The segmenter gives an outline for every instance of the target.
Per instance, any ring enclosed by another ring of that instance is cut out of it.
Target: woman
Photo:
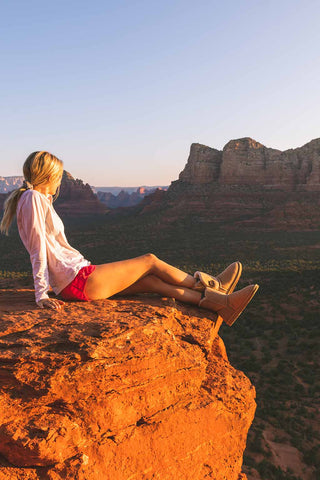
[[[42,308],[51,308],[60,310],[65,303],[61,300],[49,297],[47,293],[50,287],[65,300],[72,299],[86,301],[107,298],[118,293],[125,295],[155,292],[161,295],[172,297],[180,301],[196,305],[218,313],[228,325],[232,325],[257,291],[259,285],[251,285],[232,293],[240,277],[242,269],[240,262],[235,262],[215,278],[202,272],[196,272],[193,276],[166,263],[150,253],[131,259],[98,265],[93,265],[76,250],[69,245],[65,236],[63,223],[52,206],[53,196],[58,197],[63,171],[63,162],[48,152],[40,151],[31,153],[24,163],[23,170],[25,180],[22,187],[13,191],[6,201],[3,218],[0,225],[1,232],[7,234],[15,213],[21,239],[29,254],[32,266],[35,290],[35,297],[37,305]]]

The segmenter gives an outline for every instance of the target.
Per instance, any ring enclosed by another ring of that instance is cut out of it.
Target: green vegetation
[[[22,272],[8,271],[4,271],[0,270],[0,279],[9,278],[15,279],[18,278],[25,278],[29,277],[30,273],[31,272]]]
[[[82,218],[64,218],[68,242],[94,263],[103,263],[133,257],[149,252],[191,273],[199,269],[215,275],[233,261],[240,260],[244,267],[242,278],[239,283],[239,288],[251,283],[259,283],[260,289],[252,302],[232,328],[222,327],[220,333],[225,342],[230,360],[233,366],[245,372],[255,386],[257,393],[257,409],[255,419],[249,432],[244,461],[248,471],[252,468],[256,469],[263,480],[299,480],[299,474],[289,470],[284,471],[273,463],[273,457],[264,435],[266,430],[274,432],[273,441],[297,448],[302,455],[303,467],[312,469],[315,479],[320,478],[320,461],[318,447],[320,439],[319,426],[316,422],[320,400],[320,365],[318,351],[319,338],[320,242],[320,232],[260,232],[248,230],[234,232],[189,218],[166,224],[158,214],[150,216],[117,217],[101,216]],[[10,237],[0,236],[0,279],[21,276],[32,285],[31,269],[28,256],[14,228]]]

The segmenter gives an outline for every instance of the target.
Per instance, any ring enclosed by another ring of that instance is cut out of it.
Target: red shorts
[[[65,300],[77,300],[88,301],[90,300],[86,295],[84,291],[85,286],[88,278],[91,273],[96,269],[96,265],[90,265],[84,267],[80,269],[78,273],[71,283],[64,288],[60,293],[61,297]]]

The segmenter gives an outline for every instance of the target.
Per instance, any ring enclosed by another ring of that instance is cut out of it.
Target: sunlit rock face
[[[291,191],[298,189],[304,189],[308,190],[313,187],[320,191],[320,139],[314,140],[299,148],[282,151],[266,147],[250,138],[243,138],[238,140],[232,140],[226,144],[223,150],[223,157],[219,182],[222,185],[253,185],[260,186],[266,189],[271,187]]]
[[[1,338],[0,370],[1,374],[0,395],[0,479],[18,480],[22,478],[58,480],[67,479],[90,480],[166,479],[199,480],[206,478],[235,480],[246,478],[241,473],[242,457],[246,444],[247,433],[255,413],[255,391],[248,378],[230,365],[223,342],[218,335],[221,319],[211,312],[156,296],[117,297],[93,302],[67,302],[62,313],[36,308],[32,289],[0,291]]]
[[[215,183],[221,185],[259,186],[264,189],[277,187],[283,190],[294,190],[298,187],[308,189],[312,188],[320,190],[320,139],[313,140],[302,147],[282,151],[267,147],[249,137],[229,141],[221,151],[199,144],[191,144],[190,153],[186,166],[179,176],[179,181],[194,185],[201,184]]]
[[[159,212],[163,223],[173,223],[187,216],[192,217],[195,221],[212,223],[232,229],[245,228],[276,230],[314,230],[320,227],[320,139],[316,139],[299,148],[282,151],[266,147],[253,139],[248,137],[229,141],[221,151],[199,144],[192,144],[187,164],[179,176],[162,195],[151,194],[142,201],[137,211],[141,215],[152,212]]]
[[[219,181],[220,169],[222,161],[222,152],[218,150],[199,144],[195,143],[191,145],[188,161],[184,169],[179,176],[179,181],[194,184],[204,184]]]
[[[262,186],[269,185],[282,185],[287,186],[288,182],[292,185],[292,169],[290,163],[281,158],[281,151],[267,148],[249,137],[237,140],[232,140],[226,144],[223,150],[223,158],[219,183],[223,185],[258,185]]]

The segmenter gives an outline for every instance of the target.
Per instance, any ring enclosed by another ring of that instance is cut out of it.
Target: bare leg
[[[149,274],[153,274],[161,279],[165,282],[170,284],[188,288],[190,289],[195,283],[194,277],[174,267],[159,259],[154,254],[147,254],[136,258],[99,265],[97,265],[95,270],[89,277],[86,284],[85,292],[90,299],[94,300],[103,298],[107,298],[125,289],[145,276]]]
[[[132,295],[138,293],[157,293],[161,295],[169,296],[186,303],[194,304],[198,305],[201,298],[201,293],[197,291],[185,287],[172,285],[165,282],[158,277],[154,275],[147,275],[136,282],[132,285],[120,292],[119,291],[119,295]]]

